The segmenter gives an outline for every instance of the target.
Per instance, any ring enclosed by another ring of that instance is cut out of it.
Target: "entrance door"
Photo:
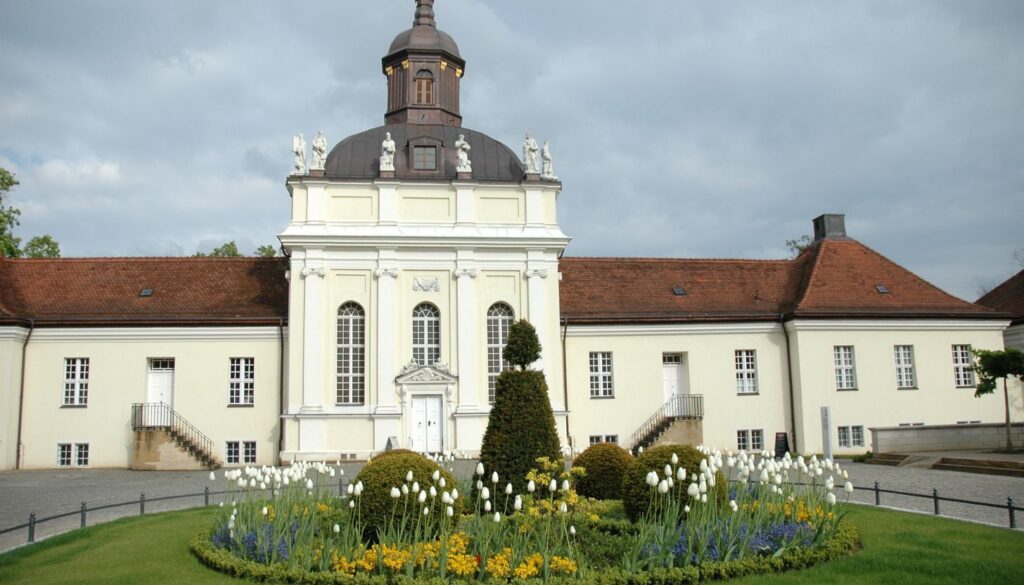
[[[685,378],[685,365],[682,353],[664,353],[662,366],[664,398],[667,403],[674,395],[681,395],[686,393]]]
[[[147,403],[163,403],[173,407],[174,365],[174,358],[151,358],[149,361],[149,367],[147,389]]]
[[[416,451],[433,453],[442,451],[442,431],[441,427],[442,411],[441,397],[431,396],[412,397],[412,419],[411,423],[412,441],[412,449]]]

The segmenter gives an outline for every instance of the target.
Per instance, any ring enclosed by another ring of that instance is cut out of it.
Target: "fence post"
[[[1013,497],[1007,497],[1007,506],[1009,517],[1009,528],[1016,528],[1015,507],[1014,501]]]
[[[144,492],[140,494],[139,504],[140,508],[140,515],[144,515],[145,513],[145,494]]]
[[[83,528],[86,526],[86,522],[87,506],[86,502],[82,502],[80,508],[80,527]]]
[[[35,540],[35,533],[36,515],[34,512],[29,514],[28,539],[28,543],[33,543]]]
[[[209,506],[209,497],[210,493],[209,486],[204,486],[204,506]]]
[[[940,509],[939,498],[938,494],[937,489],[933,488],[934,513],[936,515],[940,515]]]
[[[879,482],[875,480],[874,484],[875,504],[876,506],[880,505],[880,495]]]
[[[338,493],[339,497],[343,497],[344,495],[344,491],[342,479],[342,476],[338,475]]]

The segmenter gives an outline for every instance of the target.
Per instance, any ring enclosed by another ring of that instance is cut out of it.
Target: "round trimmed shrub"
[[[438,492],[434,506],[434,514],[443,514],[445,509],[441,501],[443,491],[450,491],[458,485],[455,479],[449,472],[421,454],[406,450],[394,450],[374,459],[363,468],[355,478],[355,482],[362,481],[364,489],[359,502],[361,516],[365,523],[365,528],[367,536],[376,537],[378,529],[386,528],[394,510],[396,523],[401,516],[403,521],[410,525],[422,511],[422,506],[415,501],[416,495],[409,493],[409,506],[405,508],[405,496],[398,499],[397,504],[390,494],[392,486],[400,488],[406,481],[407,472],[412,471],[414,481],[419,483],[421,489],[428,491],[432,485]],[[460,494],[454,506],[456,521],[461,513],[464,501],[468,495]],[[445,479],[446,487],[442,488],[432,480],[432,474],[436,471],[440,471],[440,477]],[[429,497],[425,505],[430,505],[431,501]]]
[[[686,484],[690,484],[692,475],[700,474],[700,462],[706,456],[692,446],[684,445],[661,445],[649,449],[634,459],[623,479],[622,490],[623,506],[628,517],[635,522],[647,511],[652,495],[652,488],[645,482],[647,474],[651,471],[656,471],[662,478],[665,465],[671,464],[671,455],[676,454],[679,460],[678,466],[687,468]],[[716,484],[714,488],[709,488],[710,500],[712,496],[721,504],[727,499],[727,486],[725,476],[719,470],[716,474]],[[685,504],[689,499],[684,490],[680,490],[680,501]]]
[[[633,457],[624,449],[612,443],[599,443],[589,447],[573,461],[573,466],[583,467],[587,473],[576,482],[576,490],[581,495],[598,499],[617,500],[622,498],[623,477],[633,461]]]

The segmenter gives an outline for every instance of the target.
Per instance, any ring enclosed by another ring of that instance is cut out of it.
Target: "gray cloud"
[[[954,294],[974,299],[979,283],[996,283],[1017,270],[1009,252],[1023,246],[1024,188],[1024,8],[1019,2],[704,3],[655,0],[644,3],[442,1],[436,5],[439,26],[454,36],[468,62],[462,100],[465,123],[517,148],[525,130],[550,141],[565,188],[558,207],[563,229],[574,238],[569,254],[728,257],[776,257],[785,254],[784,241],[810,231],[810,219],[821,212],[846,212],[850,234]],[[72,255],[185,254],[235,238],[243,249],[273,240],[288,220],[289,202],[283,183],[289,167],[290,135],[324,130],[331,142],[382,122],[385,87],[379,61],[394,35],[412,24],[413,2],[402,1],[362,3],[182,2],[159,6],[130,2],[11,3],[0,22],[0,164],[19,173],[14,202],[24,210],[21,234],[52,233]]]

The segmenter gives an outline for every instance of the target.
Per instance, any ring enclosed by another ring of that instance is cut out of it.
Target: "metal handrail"
[[[657,428],[667,420],[682,419],[700,420],[704,417],[703,396],[699,394],[673,394],[669,400],[663,405],[644,423],[632,435],[630,439],[630,449],[635,448]]]
[[[132,431],[159,429],[169,431],[181,437],[196,448],[212,463],[216,462],[214,455],[214,442],[194,425],[178,413],[169,405],[160,401],[159,403],[132,403]]]

